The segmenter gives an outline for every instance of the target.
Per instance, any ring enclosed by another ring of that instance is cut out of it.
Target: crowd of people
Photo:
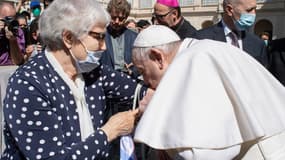
[[[0,2],[0,65],[18,65],[18,68],[9,80],[3,106],[4,116],[4,125],[5,149],[0,159],[15,159],[19,160],[38,159],[120,159],[118,141],[121,136],[135,134],[135,153],[138,160],[174,159],[229,160],[242,157],[249,150],[243,146],[250,142],[257,143],[265,138],[275,136],[285,131],[285,102],[282,97],[285,93],[283,75],[278,74],[280,63],[285,63],[283,41],[271,41],[271,35],[265,32],[259,37],[247,31],[255,23],[256,11],[256,0],[223,0],[223,11],[222,20],[210,27],[198,31],[190,22],[183,17],[178,0],[155,0],[151,20],[143,19],[138,20],[130,19],[131,5],[127,0],[109,0],[106,10],[96,0],[43,0],[43,7],[40,0],[19,0],[16,6],[5,2]],[[140,105],[135,109],[131,109],[136,90],[143,84],[139,92]],[[271,153],[285,158],[284,152],[280,148]],[[273,63],[275,52],[280,52],[278,64]],[[268,115],[273,118],[268,121]]]
[[[0,65],[21,65],[24,63],[36,54],[42,51],[44,47],[40,40],[38,30],[38,20],[41,13],[53,0],[45,0],[44,7],[41,6],[41,2],[37,0],[33,0],[29,3],[29,7],[25,8],[27,0],[19,0],[15,8],[12,3],[5,2],[1,2],[1,11],[0,15],[1,19],[1,54]],[[12,40],[15,39],[16,41]]]

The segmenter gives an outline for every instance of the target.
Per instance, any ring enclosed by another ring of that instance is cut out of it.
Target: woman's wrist
[[[108,142],[110,142],[114,140],[118,136],[114,130],[115,129],[113,129],[106,123],[103,127],[99,128],[106,134]]]

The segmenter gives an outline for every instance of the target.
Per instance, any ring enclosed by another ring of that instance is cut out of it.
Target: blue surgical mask
[[[253,25],[255,21],[256,16],[255,14],[243,13],[242,13],[239,20],[234,20],[234,23],[236,27],[239,31],[242,31],[247,29]]]
[[[33,15],[36,17],[40,16],[41,10],[42,9],[36,8],[32,10]]]
[[[264,40],[265,45],[268,46],[268,40]]]
[[[87,49],[83,43],[84,42],[81,42],[83,45],[87,54],[87,56],[85,60],[78,60],[74,57],[73,53],[72,55],[74,58],[76,62],[77,68],[79,73],[84,73],[89,72],[96,68],[100,65],[100,63],[99,61],[101,57],[103,52],[104,52],[103,50],[97,51],[91,51]],[[72,54],[71,50],[70,51]]]

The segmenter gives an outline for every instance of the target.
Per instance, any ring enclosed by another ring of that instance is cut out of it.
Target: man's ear
[[[37,36],[38,37],[36,32],[32,32],[32,35],[33,39],[37,40]]]
[[[175,23],[177,21],[178,17],[178,12],[175,8],[172,12],[171,10],[172,13],[170,13],[174,15],[173,18],[173,22]]]
[[[69,31],[65,30],[62,32],[62,36],[63,42],[68,49],[70,49],[71,48],[73,43],[74,43],[74,39],[73,34]]]
[[[225,11],[228,16],[233,16],[233,6],[231,4],[227,4],[225,7]]]
[[[163,69],[164,67],[165,60],[165,56],[163,52],[163,51],[160,50],[156,48],[151,48],[150,51],[149,55],[150,59],[156,63],[160,69]]]

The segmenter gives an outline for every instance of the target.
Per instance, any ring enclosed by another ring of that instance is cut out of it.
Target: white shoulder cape
[[[151,101],[141,119],[135,131],[135,140],[146,144],[157,149],[190,148],[219,149],[228,147],[259,138],[276,134],[285,129],[285,89],[266,69],[250,56],[239,49],[227,44],[210,40],[202,40],[186,39],[182,44],[174,60],[162,79]]]

